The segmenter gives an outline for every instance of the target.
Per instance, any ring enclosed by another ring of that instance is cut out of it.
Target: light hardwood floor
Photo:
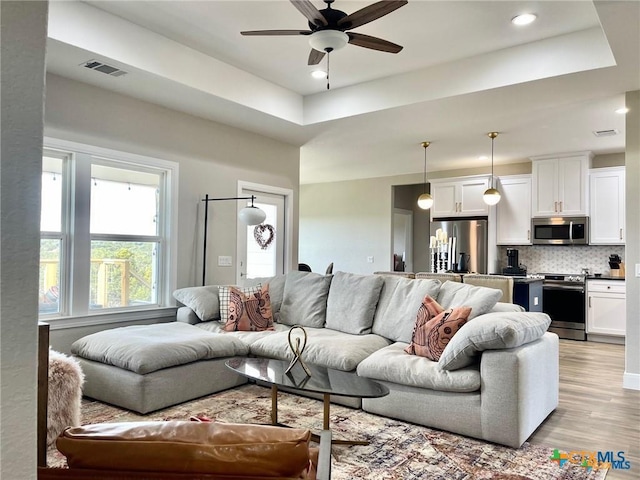
[[[542,444],[568,452],[576,450],[625,452],[625,458],[631,462],[631,469],[627,471],[619,470],[610,470],[605,480],[615,480],[640,479],[640,392],[621,388],[625,364],[624,355],[624,346],[603,343],[560,340],[560,395],[559,408],[536,430],[528,442],[535,444]]]

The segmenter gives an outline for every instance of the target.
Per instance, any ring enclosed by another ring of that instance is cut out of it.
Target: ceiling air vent
[[[114,77],[120,77],[129,73],[116,67],[95,60],[91,60],[80,64],[86,68],[94,70]]]
[[[596,137],[600,137],[613,136],[618,134],[620,132],[616,129],[608,129],[610,130],[605,130],[593,131],[593,133]]]

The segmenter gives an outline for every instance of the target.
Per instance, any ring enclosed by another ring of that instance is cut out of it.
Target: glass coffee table
[[[288,361],[273,359],[236,357],[225,362],[227,367],[245,377],[270,384],[272,405],[271,412],[271,423],[279,426],[278,419],[278,387],[284,387],[300,391],[317,393],[323,395],[323,430],[329,430],[330,402],[331,395],[367,398],[383,397],[389,393],[388,388],[380,383],[359,376],[354,372],[347,372],[316,365],[308,364],[312,376],[308,376],[299,365],[295,365],[290,372],[285,373],[289,365]],[[369,445],[367,441],[333,440],[332,444],[361,445]]]

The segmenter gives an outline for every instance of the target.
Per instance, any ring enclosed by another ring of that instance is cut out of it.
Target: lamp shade
[[[431,195],[427,193],[423,193],[425,194],[420,195],[418,199],[417,203],[419,207],[420,208],[425,210],[430,209],[433,204],[433,199]]]
[[[488,205],[495,205],[500,201],[501,197],[501,195],[497,189],[493,188],[489,188],[484,192],[483,197],[483,201]]]
[[[248,206],[239,211],[238,217],[241,221],[247,225],[257,225],[262,223],[266,218],[266,213],[258,207],[252,206]]]

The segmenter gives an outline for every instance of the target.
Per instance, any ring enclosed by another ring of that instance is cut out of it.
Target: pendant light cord
[[[423,193],[426,193],[426,173],[427,165],[426,152],[427,146],[424,146],[424,168],[423,187]]]
[[[495,137],[494,135],[491,139],[491,188],[494,188],[494,143]]]

